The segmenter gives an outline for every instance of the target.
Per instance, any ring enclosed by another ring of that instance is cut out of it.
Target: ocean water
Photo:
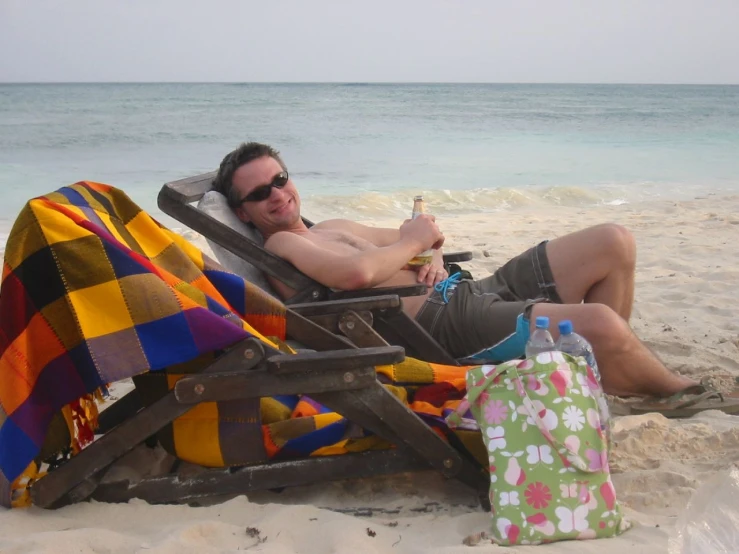
[[[95,180],[122,188],[139,204],[167,224],[172,224],[156,207],[156,195],[163,182],[216,169],[223,155],[243,141],[260,140],[279,148],[303,197],[307,214],[314,219],[341,216],[361,218],[408,215],[414,194],[424,193],[435,213],[492,211],[539,203],[552,206],[634,202],[647,198],[686,198],[700,194],[739,192],[739,86],[429,84],[0,84],[0,244],[26,200],[79,180]]]

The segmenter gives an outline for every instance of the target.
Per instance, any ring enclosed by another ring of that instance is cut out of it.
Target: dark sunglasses
[[[260,202],[269,198],[273,187],[275,188],[282,189],[287,183],[289,179],[288,171],[282,171],[274,177],[272,181],[268,184],[262,185],[256,188],[239,201],[239,206],[245,202]]]

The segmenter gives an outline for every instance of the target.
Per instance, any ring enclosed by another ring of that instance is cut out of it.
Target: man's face
[[[290,178],[282,189],[272,187],[268,198],[261,201],[251,202],[243,201],[236,210],[237,216],[243,221],[252,223],[265,235],[271,235],[278,231],[289,229],[293,225],[300,219],[300,199],[295,185]],[[273,182],[274,178],[284,170],[274,158],[264,156],[241,166],[234,174],[232,183],[238,197],[242,199],[259,187]]]

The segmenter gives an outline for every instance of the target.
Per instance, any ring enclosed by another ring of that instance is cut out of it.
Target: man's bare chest
[[[376,248],[375,245],[363,238],[357,236],[345,231],[337,230],[315,230],[310,238],[316,245],[338,253],[355,253],[358,251],[365,251]]]

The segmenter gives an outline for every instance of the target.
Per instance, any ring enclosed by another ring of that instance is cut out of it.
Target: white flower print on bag
[[[564,411],[562,418],[564,424],[570,431],[579,431],[583,429],[585,421],[585,417],[581,409],[575,406],[567,406]]]

